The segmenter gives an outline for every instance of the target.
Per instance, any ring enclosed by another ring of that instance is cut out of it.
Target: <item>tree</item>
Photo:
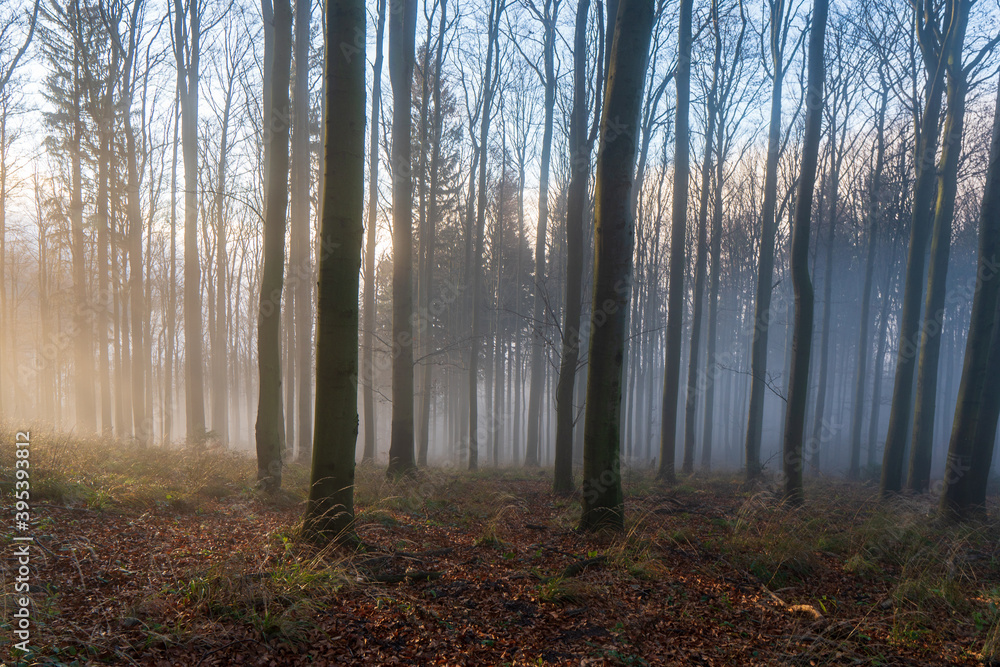
[[[907,488],[914,492],[922,492],[929,488],[938,379],[938,370],[942,341],[941,332],[945,318],[947,278],[958,184],[959,166],[964,128],[969,74],[995,45],[999,38],[995,39],[968,63],[963,63],[963,47],[969,12],[973,3],[968,0],[960,0],[955,8],[952,21],[955,34],[949,45],[950,52],[945,57],[947,113],[944,121],[936,204],[934,213],[925,308],[925,324],[922,328],[909,470]]]
[[[362,367],[361,381],[363,386],[365,436],[362,462],[374,462],[376,456],[375,435],[376,427],[374,397],[374,344],[375,312],[375,259],[377,224],[379,159],[378,142],[379,119],[381,103],[381,77],[383,58],[383,40],[386,0],[379,0],[376,34],[375,55],[373,66],[373,90],[371,106],[372,119],[369,144],[369,175],[364,272],[364,309]]]
[[[620,0],[615,25],[600,127],[600,145],[595,172],[595,268],[592,317],[604,316],[601,326],[595,326],[590,340],[584,437],[581,530],[595,530],[604,527],[622,530],[624,521],[620,465],[620,422],[626,316],[630,290],[634,236],[634,217],[630,206],[638,141],[637,131],[654,18],[652,0]]]
[[[677,406],[679,391],[684,305],[685,244],[690,163],[689,146],[690,140],[689,131],[692,30],[692,14],[693,0],[679,0],[678,61],[675,78],[677,94],[676,107],[669,283],[664,381],[662,401],[660,464],[658,478],[670,484],[675,483],[675,462],[677,419]]]
[[[266,491],[274,491],[280,487],[285,436],[281,387],[281,332],[280,321],[285,252],[286,216],[288,200],[289,153],[289,91],[292,43],[292,12],[290,0],[275,0],[272,11],[271,0],[262,0],[264,22],[273,22],[271,70],[265,74],[265,86],[270,85],[270,103],[264,106],[265,194],[265,208],[263,242],[263,267],[260,286],[258,321],[259,398],[256,426],[256,440],[259,482]]]
[[[785,0],[767,0],[770,9],[769,44],[772,84],[767,153],[761,215],[761,233],[757,268],[751,358],[751,383],[745,444],[746,476],[748,480],[757,478],[761,474],[760,457],[764,401],[767,385],[768,334],[770,325],[775,242],[777,230],[776,216],[778,164],[781,151],[781,126],[783,83],[791,62],[786,62],[789,32],[796,8]],[[791,51],[797,50],[797,43]]]
[[[205,438],[205,410],[203,374],[202,307],[200,285],[201,275],[198,248],[198,92],[201,45],[201,0],[189,0],[185,6],[181,0],[173,0],[174,16],[173,46],[176,60],[178,96],[180,101],[182,148],[185,178],[184,217],[184,271],[185,383],[187,438],[190,444],[196,445]]]
[[[988,166],[979,218],[978,261],[970,322],[953,428],[950,440],[943,489],[940,500],[940,512],[948,520],[966,520],[985,511],[986,481],[992,458],[1000,406],[1000,393],[998,383],[1000,328],[998,324],[998,298],[1000,294],[1000,272],[996,269],[1000,256],[1000,88],[998,88]]]
[[[876,102],[874,107],[876,143],[875,160],[870,179],[866,214],[867,224],[867,244],[857,351],[857,362],[851,421],[850,460],[848,476],[851,480],[860,478],[861,438],[864,404],[865,385],[869,352],[868,343],[870,334],[869,327],[875,258],[877,246],[883,175],[886,161],[886,139],[885,135],[886,115],[890,90],[887,79],[889,66],[887,50],[883,45],[883,32],[871,28],[872,24],[868,15],[871,10],[867,8],[861,22],[866,38],[875,54],[879,85],[876,91]]]
[[[393,359],[392,382],[392,414],[388,474],[393,475],[408,474],[415,468],[414,445],[414,407],[412,226],[413,186],[411,156],[411,88],[413,75],[416,16],[416,0],[400,0],[400,8],[389,12],[389,60],[390,78],[393,94],[392,145],[391,163],[393,190],[393,214],[392,349]]]
[[[813,289],[808,269],[811,213],[814,185],[816,177],[824,102],[824,80],[825,76],[824,41],[829,5],[828,0],[814,0],[808,49],[808,73],[806,99],[805,131],[792,234],[791,266],[795,303],[795,321],[792,345],[792,357],[784,435],[783,470],[785,480],[784,499],[791,504],[798,505],[804,501],[802,484],[803,466],[803,444],[813,324]]]
[[[590,0],[580,0],[577,11],[574,38],[574,78],[573,103],[570,120],[569,137],[571,173],[567,196],[566,230],[567,268],[561,361],[556,391],[556,418],[555,463],[553,489],[555,493],[570,493],[574,490],[572,469],[573,427],[575,412],[573,397],[581,342],[580,330],[584,252],[583,246],[584,218],[588,202],[591,156],[596,133],[587,129],[587,34]],[[603,79],[603,62],[599,57],[596,63],[598,82]],[[600,89],[595,92],[595,120],[599,112],[598,102]]]
[[[310,490],[304,525],[304,536],[316,542],[350,538],[354,515],[353,502],[356,445],[358,433],[357,393],[358,361],[358,300],[364,208],[365,66],[364,52],[366,16],[364,0],[327,0],[326,9],[325,98],[323,124],[324,142],[317,319],[316,376],[316,402]]]
[[[906,440],[913,408],[913,381],[920,339],[921,299],[923,292],[927,242],[932,230],[933,219],[931,209],[934,182],[944,79],[945,60],[960,27],[953,19],[960,15],[954,13],[968,0],[948,0],[946,12],[930,0],[918,0],[914,4],[916,34],[927,77],[923,93],[923,111],[917,130],[910,235],[899,329],[896,367],[892,400],[881,474],[880,493],[884,498],[901,490]]]
[[[708,251],[707,222],[713,147],[717,114],[717,100],[722,54],[722,42],[718,22],[718,0],[712,0],[711,12],[715,35],[714,55],[711,82],[706,98],[707,121],[705,135],[705,146],[701,172],[701,189],[699,201],[694,291],[690,350],[685,407],[684,446],[682,469],[686,473],[693,473],[694,461],[697,399],[700,391],[698,369]]]
[[[310,249],[310,192],[311,154],[309,120],[309,55],[311,0],[296,0],[295,7],[293,107],[292,141],[289,220],[291,229],[289,261],[292,268],[290,290],[294,299],[295,325],[294,329],[298,392],[298,424],[297,455],[301,461],[311,459],[312,427],[312,285],[314,278]]]
[[[553,126],[557,80],[555,64],[556,23],[562,0],[544,0],[541,11],[534,3],[528,3],[529,7],[543,25],[542,53],[543,63],[541,69],[526,59],[539,77],[544,89],[543,111],[544,115],[540,159],[538,217],[536,227],[535,260],[535,290],[532,320],[531,366],[525,459],[525,466],[537,466],[539,462],[540,417],[544,400],[542,396],[545,367],[543,359],[544,346],[545,290],[545,251],[549,213],[549,183]]]
[[[499,75],[499,52],[498,41],[500,21],[506,4],[504,0],[491,0],[488,27],[487,55],[483,72],[478,161],[478,202],[475,226],[471,231],[473,235],[474,258],[483,257],[484,228],[487,203],[486,185],[488,148],[487,144],[492,113],[493,100]],[[479,295],[483,267],[470,265],[472,305],[471,342],[469,369],[469,470],[475,470],[478,466],[478,383],[479,353],[482,341],[481,334],[482,303]]]

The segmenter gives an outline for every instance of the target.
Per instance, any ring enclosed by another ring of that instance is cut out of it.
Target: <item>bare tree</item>
[[[600,145],[595,172],[595,275],[592,312],[603,312],[608,316],[602,326],[595,327],[590,341],[584,438],[581,529],[595,530],[605,526],[621,530],[624,524],[620,461],[620,423],[626,314],[631,284],[634,237],[634,218],[630,206],[638,139],[637,127],[640,114],[654,18],[653,0],[619,0],[600,128]]]
[[[364,208],[365,66],[364,50],[366,13],[363,0],[327,0],[326,9],[325,104],[323,122],[324,141],[317,322],[317,372],[315,422],[310,491],[303,532],[311,541],[348,540],[353,538],[355,449],[358,433],[357,395],[358,359],[358,300]]]
[[[829,6],[828,0],[814,0],[808,49],[808,74],[806,98],[805,132],[792,235],[791,267],[795,302],[795,323],[792,344],[792,358],[784,436],[783,469],[785,480],[784,499],[791,504],[800,505],[804,499],[802,483],[803,471],[803,442],[813,326],[813,288],[808,265],[813,192],[816,175],[824,105],[824,85],[825,71],[824,42]]]

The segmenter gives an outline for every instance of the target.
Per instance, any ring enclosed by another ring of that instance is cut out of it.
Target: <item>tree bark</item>
[[[411,88],[413,75],[416,14],[416,0],[400,0],[400,6],[390,11],[389,62],[391,86],[393,93],[392,151],[393,212],[392,351],[393,359],[392,386],[392,415],[388,475],[410,474],[415,468],[414,445],[414,401],[413,326],[412,210],[413,190],[411,151]]]
[[[291,30],[292,14],[290,0],[275,0],[272,14],[269,0],[261,0],[265,22],[273,15],[273,55],[270,76],[270,104],[265,107],[264,141],[266,178],[262,276],[260,286],[258,324],[259,403],[255,428],[259,482],[265,491],[275,491],[281,486],[285,431],[283,420],[281,358],[281,308],[285,252],[286,217],[288,200],[289,152],[289,91],[292,42]]]
[[[626,310],[629,302],[635,222],[630,199],[638,140],[637,131],[654,17],[652,0],[620,0],[609,64],[600,129],[601,140],[596,169],[595,202],[595,269],[592,312],[607,314],[603,325],[595,327],[590,341],[584,440],[581,529],[595,530],[605,527],[621,530],[624,522],[620,464],[620,419]]]
[[[561,495],[574,491],[572,464],[573,453],[574,387],[579,359],[582,300],[584,218],[588,202],[592,142],[587,135],[587,35],[590,0],[580,0],[578,5],[574,41],[574,91],[569,133],[571,175],[568,188],[566,222],[567,260],[561,363],[556,391],[556,422],[554,474],[553,491]]]
[[[873,276],[878,235],[881,191],[886,149],[885,134],[885,120],[889,90],[884,77],[883,65],[880,61],[879,66],[880,80],[882,84],[878,105],[876,129],[876,155],[868,196],[868,244],[866,255],[865,270],[857,351],[857,364],[852,408],[850,461],[848,473],[848,479],[856,480],[860,477],[861,439],[867,366],[869,355],[869,334]],[[877,400],[873,394],[872,401]]]
[[[1000,405],[997,376],[1000,369],[998,311],[998,298],[1000,294],[1000,92],[998,92],[988,166],[979,222],[979,241],[975,291],[973,295],[970,323],[940,504],[941,514],[952,520],[966,520],[984,511],[986,483],[991,465]]]
[[[704,390],[699,384],[701,378],[698,371],[708,250],[707,229],[708,204],[710,188],[712,151],[717,113],[716,102],[721,55],[721,39],[717,38],[715,45],[712,80],[706,102],[708,117],[705,138],[705,150],[701,171],[701,189],[699,203],[694,292],[690,350],[685,409],[684,448],[682,472],[693,473],[697,423],[696,416],[698,395]],[[713,16],[717,14],[718,0],[713,0],[712,7]]]
[[[310,190],[311,154],[309,124],[309,56],[311,0],[296,0],[295,7],[293,108],[291,172],[290,177],[291,198],[289,214],[291,229],[290,242],[291,286],[294,293],[295,323],[295,343],[293,347],[296,363],[298,423],[297,456],[300,461],[311,460],[312,432],[312,295],[311,286],[314,280],[314,271],[310,250],[312,236],[310,226]],[[287,409],[291,412],[295,409],[290,404]]]
[[[745,445],[746,477],[750,481],[761,475],[760,454],[767,373],[768,337],[771,315],[772,282],[776,233],[777,168],[781,150],[781,112],[783,79],[787,70],[784,60],[785,47],[788,27],[786,14],[787,6],[779,0],[770,0],[770,31],[769,40],[773,79],[762,209],[760,247],[758,260],[753,333],[751,349],[751,381]]]
[[[358,359],[358,301],[361,248],[363,239],[365,106],[366,91],[364,46],[366,14],[364,0],[328,0],[326,7],[325,101],[323,123],[324,142],[317,321],[316,371],[316,404],[310,492],[304,523],[305,537],[316,542],[353,539],[355,454],[358,431],[357,395]]]
[[[954,38],[950,45],[951,52],[946,56],[947,86],[947,110],[944,122],[936,204],[930,250],[930,261],[925,307],[925,323],[921,330],[921,340],[907,487],[911,492],[920,493],[929,489],[941,343],[941,331],[944,325],[947,291],[947,279],[963,132],[968,82],[963,66],[962,52],[968,13],[959,11]]]
[[[187,8],[189,27],[186,31],[184,24],[185,14],[181,0],[174,0],[175,15],[174,29],[181,117],[182,150],[185,176],[184,233],[184,273],[185,383],[187,438],[190,445],[197,446],[203,442],[205,434],[205,416],[203,370],[202,310],[200,284],[201,274],[198,246],[198,90],[200,55],[200,0],[189,0]]]
[[[544,289],[546,272],[545,257],[545,248],[549,210],[548,193],[556,91],[557,82],[555,74],[555,17],[552,11],[553,6],[558,7],[558,2],[545,0],[543,22],[544,113],[542,142],[540,159],[538,217],[536,229],[535,260],[535,291],[532,321],[531,368],[527,422],[527,433],[525,466],[539,466],[539,438],[541,434],[541,411],[545,401],[543,396],[544,364],[544,347],[543,322],[546,318],[545,309],[546,290]]]
[[[693,0],[680,0],[679,13],[678,60],[675,77],[677,91],[676,107],[669,284],[668,298],[664,384],[662,401],[661,438],[659,479],[672,484],[675,480],[676,439],[684,308],[684,296],[685,252],[689,179],[689,122]]]
[[[379,150],[378,134],[381,99],[381,82],[383,58],[383,40],[386,0],[379,0],[373,73],[373,94],[371,106],[372,121],[369,140],[369,174],[364,272],[364,316],[361,384],[363,388],[365,436],[362,463],[374,463],[376,456],[376,423],[374,397],[375,370],[374,364],[375,292],[375,262],[378,198]]]
[[[892,401],[881,474],[880,495],[884,498],[901,490],[906,440],[913,410],[913,379],[920,339],[921,297],[923,292],[926,249],[932,226],[931,205],[936,168],[935,158],[938,144],[938,125],[942,103],[946,45],[952,38],[952,31],[948,29],[943,38],[944,44],[937,44],[937,25],[929,26],[921,22],[927,20],[937,23],[937,16],[926,19],[918,6],[916,10],[918,34],[928,75],[925,89],[923,114],[920,121],[915,158],[915,174],[908,255],[904,283],[902,310],[900,317],[896,368]]]
[[[818,159],[824,100],[824,42],[829,0],[814,0],[808,51],[808,71],[804,141],[792,236],[791,266],[795,300],[795,325],[792,344],[793,350],[784,436],[783,470],[785,479],[784,500],[790,504],[800,505],[804,499],[802,484],[803,464],[803,442],[813,322],[813,289],[808,270],[811,210]]]

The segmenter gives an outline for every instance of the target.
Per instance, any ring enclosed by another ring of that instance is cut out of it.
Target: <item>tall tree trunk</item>
[[[915,407],[907,485],[908,490],[918,493],[929,490],[942,329],[944,325],[947,291],[947,278],[959,169],[968,83],[962,63],[962,49],[968,16],[967,10],[958,17],[957,31],[947,59],[947,111],[944,124],[938,183],[938,190],[931,242],[925,310],[925,322],[921,330],[921,343],[917,379]]]
[[[502,12],[505,5],[503,0],[493,0],[490,5],[487,53],[484,74],[479,136],[478,195],[475,226],[473,230],[474,258],[483,257],[483,241],[487,201],[486,182],[487,178],[488,136],[492,112],[493,95],[496,89],[499,68],[498,35]],[[482,341],[481,334],[482,305],[480,295],[480,286],[483,268],[477,264],[468,268],[471,274],[470,288],[472,303],[471,347],[468,373],[469,387],[469,470],[476,470],[478,466],[478,382],[479,352]]]
[[[825,427],[827,422],[825,412],[829,383],[829,343],[832,326],[831,317],[834,247],[836,236],[837,205],[839,182],[840,161],[837,156],[838,148],[835,144],[837,137],[836,127],[830,127],[831,155],[830,186],[828,195],[830,207],[829,220],[825,240],[824,276],[822,321],[818,354],[819,367],[812,433],[807,445],[810,467],[813,475],[819,473],[819,453]],[[817,213],[817,222],[820,226],[823,221],[821,200]],[[824,195],[821,189],[819,195],[821,199]],[[834,109],[834,120],[837,113]]]
[[[226,85],[220,141],[216,192],[215,196],[216,254],[215,324],[212,333],[212,428],[222,447],[227,447],[229,442],[228,406],[229,400],[229,391],[227,375],[228,359],[228,342],[226,313],[228,257],[225,213],[226,209],[226,174],[229,145],[228,135],[235,75],[230,74]]]
[[[201,9],[199,0],[189,0],[187,8],[189,27],[186,31],[184,24],[185,14],[181,0],[174,0],[175,14],[175,52],[177,63],[179,96],[181,107],[182,149],[185,175],[184,268],[185,384],[187,438],[190,445],[198,445],[203,441],[205,433],[205,416],[203,370],[202,312],[198,244],[198,92],[201,32],[200,27]]]
[[[860,478],[861,438],[867,365],[869,354],[869,334],[873,276],[878,235],[881,189],[885,160],[885,118],[889,91],[884,79],[883,66],[880,61],[879,68],[880,80],[882,84],[878,105],[876,129],[876,150],[875,161],[868,193],[868,244],[866,255],[865,270],[857,351],[857,364],[852,408],[850,458],[848,478],[854,480]],[[874,394],[872,400],[876,400]]]
[[[1000,92],[998,92],[988,166],[979,222],[979,240],[976,279],[969,329],[940,504],[941,514],[952,520],[965,520],[985,510],[986,481],[990,470],[1000,406],[1000,383],[996,380],[1000,370],[998,307],[1000,296]]]
[[[389,64],[391,85],[393,93],[392,151],[393,214],[392,349],[393,361],[392,384],[392,416],[388,474],[393,475],[408,474],[415,468],[414,445],[414,406],[413,325],[412,211],[413,189],[411,151],[411,90],[413,74],[416,13],[416,0],[400,0],[401,5],[390,12]]]
[[[270,104],[265,106],[264,140],[266,180],[263,243],[263,266],[260,287],[258,325],[259,403],[255,428],[259,483],[267,492],[280,488],[282,476],[282,455],[285,448],[281,381],[281,332],[280,323],[285,251],[286,218],[288,198],[289,156],[289,92],[292,40],[292,12],[290,0],[275,0],[272,13],[271,0],[262,0],[264,21],[273,21],[273,45],[272,70],[264,77],[270,86]]]
[[[364,428],[365,436],[362,462],[374,463],[376,456],[376,425],[374,395],[375,372],[374,365],[375,291],[375,263],[378,197],[379,145],[378,138],[381,97],[381,81],[383,58],[383,40],[386,0],[379,0],[373,73],[373,94],[371,106],[371,122],[369,142],[369,174],[364,273],[364,305],[363,342],[361,383],[363,387],[364,417]]]
[[[435,52],[433,75],[433,111],[431,115],[431,151],[426,230],[426,250],[424,274],[422,280],[426,286],[423,305],[426,330],[424,339],[425,355],[433,352],[431,309],[433,285],[433,271],[435,259],[436,227],[438,223],[439,211],[438,198],[439,190],[441,142],[443,130],[444,113],[441,107],[441,86],[445,33],[447,25],[447,0],[441,0],[438,33]],[[425,362],[422,375],[420,433],[418,456],[418,465],[426,467],[430,436],[430,409],[432,402],[432,394],[433,364]]]
[[[527,437],[525,459],[525,466],[539,466],[539,438],[541,434],[540,416],[542,408],[545,404],[542,394],[545,369],[543,355],[544,338],[545,302],[548,295],[544,287],[546,274],[545,249],[549,209],[548,194],[556,90],[557,82],[555,74],[555,18],[552,14],[553,0],[545,0],[543,22],[544,113],[542,143],[540,157],[538,217],[536,228],[535,261],[535,290],[532,323],[531,369],[527,423]]]
[[[358,359],[358,302],[364,203],[365,60],[364,55],[366,10],[363,0],[327,0],[326,9],[325,104],[323,122],[324,143],[317,317],[316,376],[316,406],[311,481],[304,526],[305,537],[318,542],[349,539],[353,536],[354,505],[355,450],[358,433],[357,395]],[[336,45],[353,45],[349,56]]]
[[[698,217],[697,248],[690,351],[685,409],[684,451],[682,469],[686,473],[693,473],[696,436],[696,412],[698,395],[704,390],[699,384],[700,375],[698,371],[703,313],[704,293],[707,265],[708,242],[707,237],[707,220],[712,161],[711,161],[717,111],[716,100],[721,59],[721,40],[716,38],[712,80],[706,102],[708,118],[705,140],[705,150],[701,171],[701,187]],[[718,13],[718,0],[713,0],[712,7],[713,17]]]
[[[165,351],[165,376],[164,427],[163,440],[168,446],[172,442],[175,400],[174,389],[174,366],[176,331],[176,239],[177,217],[177,170],[180,122],[180,96],[178,87],[173,108],[173,133],[171,167],[170,234],[169,284],[165,317],[167,329]]]
[[[808,270],[810,231],[813,191],[817,168],[824,100],[824,42],[829,0],[814,0],[811,22],[808,53],[808,71],[803,152],[795,206],[795,216],[792,232],[791,270],[795,297],[795,326],[793,336],[793,351],[784,437],[783,469],[785,480],[784,499],[791,504],[798,505],[804,501],[802,484],[803,464],[803,443],[813,322],[813,289]]]
[[[121,108],[123,112],[122,121],[125,135],[126,163],[126,210],[128,222],[129,269],[129,284],[132,348],[131,379],[132,410],[135,436],[138,443],[143,446],[150,444],[152,436],[152,415],[146,412],[146,401],[147,381],[145,360],[149,341],[144,339],[144,323],[147,319],[142,276],[143,272],[142,247],[142,222],[139,166],[137,160],[138,150],[131,115],[134,89],[132,75],[136,53],[142,0],[133,0],[129,23],[129,44],[124,50],[124,54]],[[117,25],[112,28],[113,37],[121,49]]]
[[[575,414],[573,400],[577,366],[579,362],[582,299],[584,218],[588,203],[592,143],[587,135],[587,35],[590,0],[580,0],[578,5],[574,41],[574,82],[573,103],[569,132],[571,174],[568,188],[566,222],[567,260],[564,314],[560,368],[556,392],[555,464],[553,489],[555,493],[570,493],[574,490],[572,466],[573,452],[573,425]]]
[[[913,409],[913,379],[920,339],[921,297],[923,292],[926,249],[933,222],[931,208],[936,167],[936,157],[944,77],[946,44],[954,37],[950,29],[943,36],[944,44],[936,44],[937,15],[929,10],[930,17],[925,18],[918,8],[916,22],[928,78],[925,89],[923,113],[918,130],[917,145],[914,157],[915,171],[909,245],[899,328],[897,356],[893,394],[881,473],[880,494],[886,497],[901,490],[906,441]],[[925,25],[924,20],[934,22],[932,26]]]
[[[787,33],[787,6],[780,0],[770,0],[770,28],[769,41],[773,75],[768,138],[768,149],[765,173],[761,221],[760,249],[758,258],[751,354],[751,381],[745,445],[746,477],[750,481],[761,474],[760,454],[763,420],[764,397],[768,390],[766,385],[769,329],[771,316],[772,283],[776,232],[777,171],[781,148],[781,112],[783,80],[787,70],[784,55]]]
[[[689,175],[689,127],[693,0],[679,0],[678,60],[675,78],[677,90],[675,131],[669,285],[667,317],[665,364],[661,427],[661,458],[658,478],[668,483],[675,482],[676,435],[677,429],[677,406],[679,394],[682,338],[683,333],[685,256]]]
[[[581,529],[594,530],[605,526],[621,530],[624,522],[620,464],[620,421],[625,323],[630,291],[635,222],[630,202],[638,138],[636,129],[640,112],[654,16],[652,0],[620,0],[609,65],[600,128],[600,146],[596,168],[595,203],[595,270],[592,307],[594,312],[608,312],[605,324],[594,329],[590,342],[584,438]]]
[[[311,286],[314,280],[314,270],[311,257],[310,198],[311,151],[309,125],[309,56],[311,0],[296,0],[295,7],[293,108],[292,143],[290,189],[290,261],[293,273],[290,277],[294,293],[295,323],[295,343],[293,347],[296,363],[298,423],[297,456],[300,461],[311,460],[312,434],[312,297]],[[290,413],[296,408],[290,404],[287,408]]]

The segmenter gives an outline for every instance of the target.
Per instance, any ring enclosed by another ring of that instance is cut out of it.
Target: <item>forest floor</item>
[[[9,528],[5,526],[0,654],[15,653],[7,664],[78,665],[100,664],[197,667],[217,665],[973,665],[1000,658],[1000,526],[993,497],[990,522],[954,528],[935,524],[930,496],[878,504],[874,486],[819,479],[807,484],[808,503],[798,510],[782,506],[766,485],[748,487],[735,475],[694,476],[669,488],[656,484],[649,472],[625,471],[627,531],[616,536],[575,533],[580,497],[553,497],[550,470],[422,471],[417,480],[390,484],[381,468],[358,467],[357,533],[371,548],[365,553],[310,550],[297,540],[308,476],[301,466],[286,467],[284,492],[267,497],[254,489],[255,462],[243,455],[215,452],[194,453],[35,436],[30,449],[34,547],[31,551],[32,636],[29,655],[12,649],[13,578],[18,567]],[[2,432],[0,483],[4,515],[13,516],[13,433]]]

